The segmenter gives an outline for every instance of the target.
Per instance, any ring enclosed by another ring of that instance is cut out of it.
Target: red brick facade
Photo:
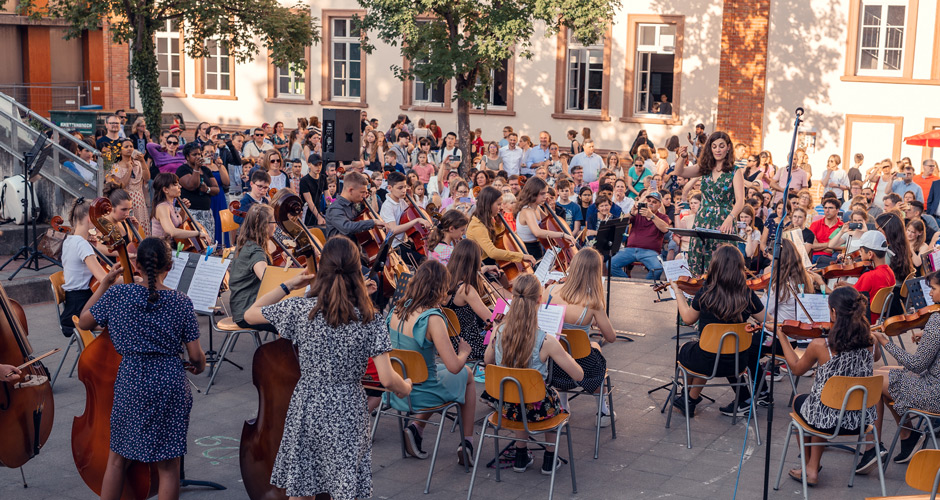
[[[752,152],[758,151],[762,145],[768,34],[770,0],[724,0],[717,119],[717,130],[727,131],[735,143],[743,143],[750,146]]]
[[[112,42],[107,23],[106,22],[102,31],[103,41],[103,66],[105,84],[104,93],[104,109],[111,110],[129,108],[130,99],[129,60],[129,47],[125,44],[116,44]]]

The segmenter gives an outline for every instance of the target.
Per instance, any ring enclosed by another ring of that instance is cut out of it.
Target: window
[[[230,66],[231,62],[228,49],[224,44],[216,40],[207,40],[206,44],[207,48],[207,55],[204,62],[204,85],[203,89],[205,94],[229,94],[231,91],[231,75]]]
[[[158,78],[161,89],[166,93],[181,92],[183,88],[182,73],[181,38],[179,21],[165,21],[155,35]]]
[[[446,100],[446,95],[445,82],[440,80],[433,82],[426,82],[416,75],[413,81],[413,103],[418,106],[434,106],[443,107]],[[429,59],[422,59],[416,64],[420,65],[429,63]]]
[[[676,28],[675,24],[639,24],[637,31],[635,69],[636,80],[634,84],[636,90],[635,94],[633,115],[672,115],[675,58]],[[666,100],[661,99],[665,94]]]
[[[491,83],[489,87],[485,89],[487,102],[487,109],[496,109],[503,110],[507,109],[509,100],[509,60],[502,61],[501,67],[490,71]],[[476,106],[476,109],[483,109],[483,106]]]
[[[306,77],[305,71],[292,65],[276,68],[276,94],[278,98],[295,99],[304,99],[306,96],[306,85],[305,81]]]
[[[354,27],[351,19],[333,19],[331,37],[332,64],[331,73],[331,99],[336,101],[347,100],[360,100],[362,81],[361,68],[362,64],[361,60],[360,35],[359,30]]]
[[[604,49],[603,38],[596,45],[584,46],[572,36],[568,39],[567,60],[567,75],[565,109],[568,112],[600,113],[602,107],[603,90],[605,78]]]
[[[903,56],[907,7],[906,2],[894,0],[880,0],[870,1],[866,0],[861,3],[857,61],[857,75],[866,75],[902,76]]]

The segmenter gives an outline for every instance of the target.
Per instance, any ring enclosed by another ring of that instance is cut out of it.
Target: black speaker
[[[361,112],[357,109],[323,109],[322,145],[323,157],[323,162],[349,162],[360,159],[361,147],[361,125],[360,120]]]

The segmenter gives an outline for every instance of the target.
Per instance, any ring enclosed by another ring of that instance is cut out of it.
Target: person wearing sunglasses
[[[187,161],[180,150],[180,139],[178,135],[170,134],[164,138],[161,144],[152,143],[152,142],[146,144],[146,149],[160,173],[176,173],[177,169]]]
[[[257,159],[261,157],[264,153],[266,151],[274,149],[273,144],[267,139],[263,128],[255,128],[252,132],[251,140],[245,143],[242,152],[242,157]]]

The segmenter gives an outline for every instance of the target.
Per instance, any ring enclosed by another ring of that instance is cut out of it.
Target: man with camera
[[[825,198],[822,202],[824,209],[824,217],[813,222],[809,228],[815,238],[815,242],[812,247],[813,251],[811,259],[814,264],[819,263],[820,266],[827,265],[831,259],[832,253],[832,249],[828,248],[828,244],[831,236],[843,223],[838,214],[840,203],[836,198]]]
[[[662,199],[659,191],[651,191],[633,207],[629,216],[632,223],[626,247],[613,256],[611,264],[613,277],[629,277],[623,268],[636,262],[641,263],[649,270],[645,278],[649,280],[657,279],[661,276],[663,268],[658,257],[662,249],[664,235],[670,228],[668,216],[661,212],[662,204]]]

